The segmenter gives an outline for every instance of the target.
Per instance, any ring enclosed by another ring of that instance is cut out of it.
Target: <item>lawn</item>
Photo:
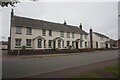
[[[114,65],[104,68],[103,67],[103,71],[105,71],[111,73],[113,76],[118,77],[118,64],[114,64]],[[102,75],[98,74],[93,71],[89,72],[84,73],[77,77],[78,78],[103,78]],[[120,64],[119,65],[120,67]]]
[[[118,64],[115,64],[115,65],[108,67],[104,69],[105,71],[113,74],[113,76],[118,77]],[[119,65],[120,67],[120,64]]]

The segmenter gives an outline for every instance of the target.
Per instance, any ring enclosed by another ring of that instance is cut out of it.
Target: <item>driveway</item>
[[[104,61],[113,59],[117,59],[118,57],[118,51],[116,50],[111,50],[109,51],[99,51],[84,53],[68,54],[66,56],[62,56],[46,57],[30,58],[26,59],[22,58],[24,59],[21,58],[13,60],[6,60],[8,61],[4,60],[3,61],[3,78],[19,78],[29,76],[35,75],[42,74],[55,71],[60,70],[61,70],[74,67],[86,65],[95,63]]]

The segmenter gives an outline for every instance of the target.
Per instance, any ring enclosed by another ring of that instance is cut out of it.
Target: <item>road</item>
[[[118,57],[118,51],[116,50],[112,50],[108,51],[98,51],[86,53],[83,53],[69,54],[65,56],[58,56],[50,57],[36,58],[22,59],[18,59],[10,61],[3,61],[3,70],[2,68],[3,72],[3,78],[19,78],[35,75],[42,74],[55,71],[60,70],[61,70],[74,67],[86,65],[95,63],[104,61],[113,59],[117,59]]]

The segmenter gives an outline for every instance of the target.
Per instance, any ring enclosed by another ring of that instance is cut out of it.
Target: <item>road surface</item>
[[[60,70],[61,70],[74,67],[86,65],[95,63],[104,61],[113,59],[117,59],[118,57],[118,51],[116,50],[112,50],[108,51],[97,51],[93,52],[85,53],[68,54],[67,56],[59,56],[49,57],[37,58],[21,59],[12,60],[8,61],[7,59],[7,61],[3,60],[3,78],[21,78],[23,77],[35,75],[42,74],[55,71]]]

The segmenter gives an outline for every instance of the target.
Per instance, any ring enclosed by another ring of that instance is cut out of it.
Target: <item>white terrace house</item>
[[[76,26],[67,25],[65,21],[64,24],[56,23],[40,20],[32,19],[23,17],[13,16],[11,20],[11,24],[10,39],[11,42],[10,47],[11,50],[16,50],[21,49],[22,46],[25,46],[27,50],[28,49],[36,49],[34,50],[41,49],[69,49],[67,48],[78,49],[87,48],[88,46],[88,38],[87,40],[88,34],[84,31],[82,29],[82,25],[80,24],[79,28]]]
[[[110,38],[100,33],[94,32],[92,32],[92,44],[93,48],[110,48]],[[90,41],[88,41],[88,44],[90,48]],[[89,32],[89,37],[88,38],[90,38],[90,34]],[[87,39],[89,40],[91,39]]]

